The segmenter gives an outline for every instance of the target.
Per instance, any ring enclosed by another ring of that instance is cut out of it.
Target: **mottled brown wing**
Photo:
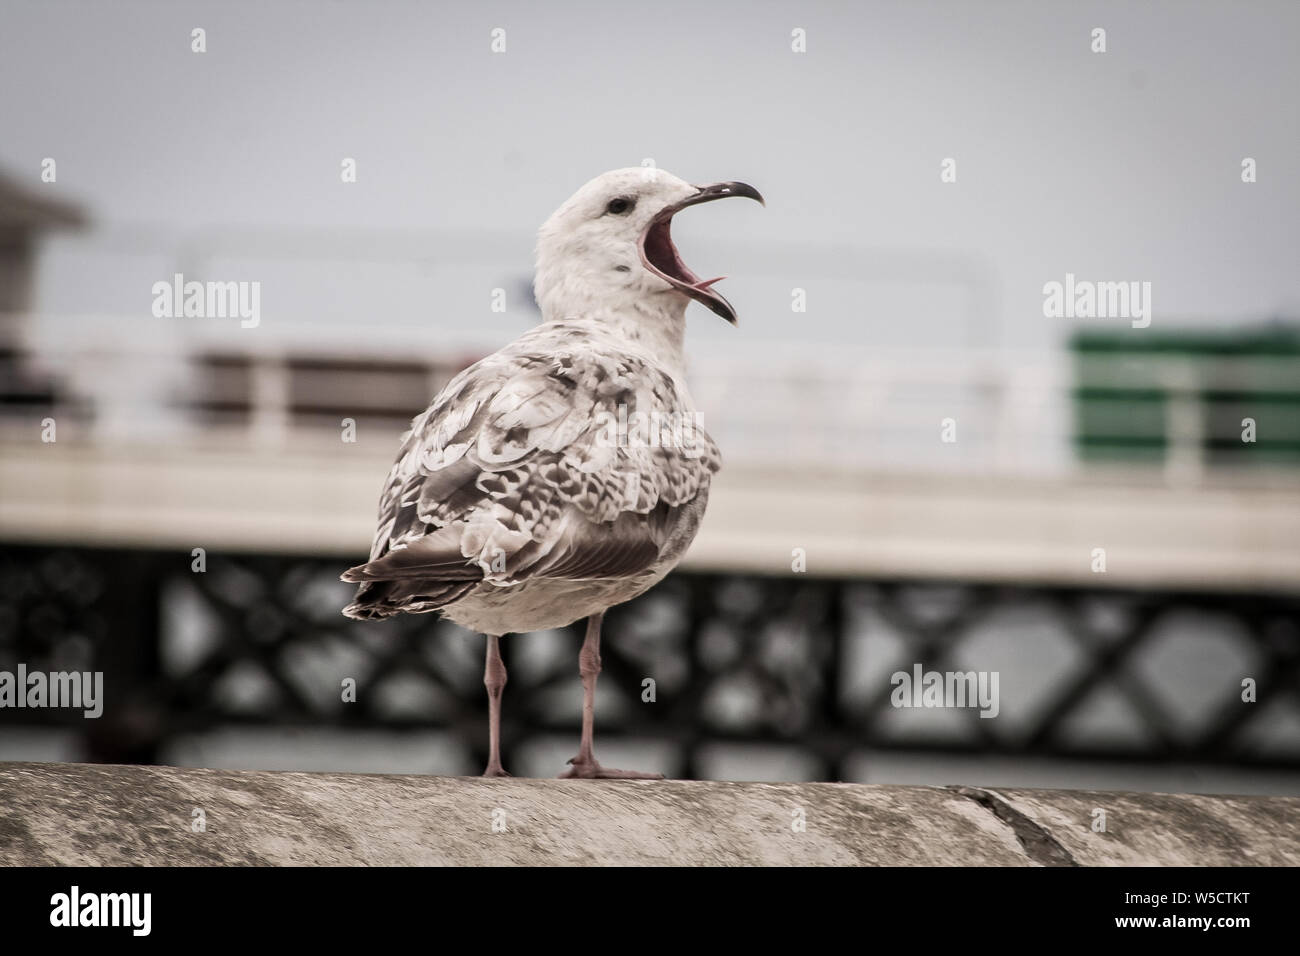
[[[638,573],[654,563],[680,509],[703,491],[721,462],[716,446],[696,421],[685,418],[688,405],[673,378],[645,359],[630,357],[584,342],[580,348],[556,350],[528,337],[473,366],[454,379],[408,431],[381,498],[379,524],[369,562],[348,572],[344,579],[358,582],[418,578],[444,581],[478,579],[506,586],[537,576],[576,578],[613,577]]]

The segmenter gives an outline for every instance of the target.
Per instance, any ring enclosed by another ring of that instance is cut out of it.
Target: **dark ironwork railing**
[[[849,760],[872,751],[1053,756],[1084,760],[1183,761],[1251,767],[1300,767],[1300,747],[1276,739],[1274,715],[1300,712],[1300,597],[819,579],[795,575],[778,578],[679,573],[607,618],[597,738],[621,735],[670,745],[681,777],[697,776],[702,748],[721,743],[763,743],[795,748],[817,768],[817,779],[842,779]],[[485,759],[486,709],[482,682],[482,641],[428,614],[374,623],[349,621],[338,613],[352,590],[336,579],[347,562],[316,557],[211,554],[198,574],[189,553],[6,545],[0,552],[0,669],[102,670],[107,704],[97,721],[68,710],[0,710],[0,728],[61,725],[78,732],[89,760],[154,763],[176,737],[237,725],[451,730],[479,763]],[[509,637],[503,644],[510,675],[503,723],[504,760],[539,736],[577,732],[577,653],[581,636],[576,626],[563,635]],[[893,706],[891,675],[919,663],[927,670],[1000,671],[1002,712],[990,721],[971,708],[934,717]],[[1255,681],[1256,703],[1242,701],[1242,680]],[[355,681],[355,702],[343,702],[345,680]]]

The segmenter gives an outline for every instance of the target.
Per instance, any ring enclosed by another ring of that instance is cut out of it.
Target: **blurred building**
[[[51,229],[83,226],[86,222],[82,211],[73,205],[44,197],[29,189],[23,189],[11,177],[0,175],[0,313],[21,313],[30,307],[32,295],[36,246],[41,235]]]

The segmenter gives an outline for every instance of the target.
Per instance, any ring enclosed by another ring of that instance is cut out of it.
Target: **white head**
[[[670,237],[671,216],[687,206],[730,196],[744,196],[763,201],[756,189],[743,183],[728,182],[702,187],[693,186],[661,169],[634,167],[607,172],[586,183],[549,218],[539,231],[534,292],[546,320],[603,311],[675,316],[679,321],[690,299],[696,299],[734,324],[737,316],[728,302],[710,287],[719,279],[701,280],[682,261]]]

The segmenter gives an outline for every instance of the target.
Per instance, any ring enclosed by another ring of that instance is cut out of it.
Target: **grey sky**
[[[766,193],[768,209],[722,202],[683,215],[676,231],[685,257],[700,274],[732,276],[721,287],[742,313],[740,334],[696,309],[692,328],[705,350],[797,338],[828,344],[1053,346],[1072,324],[1042,317],[1042,284],[1072,271],[1082,278],[1152,282],[1156,327],[1184,317],[1221,323],[1300,313],[1300,111],[1299,5],[1292,3],[576,3],[0,2],[0,167],[40,188],[85,202],[102,232],[50,244],[37,303],[50,311],[148,315],[148,286],[191,259],[175,240],[221,226],[227,236],[201,260],[210,278],[262,279],[267,310],[282,324],[474,330],[490,341],[515,334],[526,314],[490,315],[487,289],[528,275],[534,229],[580,183],[602,171],[648,158],[693,182],[742,178]],[[286,260],[274,236],[342,237],[348,253]],[[483,236],[475,262],[458,266],[455,250],[421,236]],[[398,263],[350,262],[352,252],[373,242],[381,261],[396,247]],[[57,158],[58,185],[44,187],[37,178],[42,157]],[[341,157],[358,159],[359,183],[339,183]],[[790,314],[790,288],[808,289],[808,314]],[[1240,183],[1243,156],[1257,158],[1259,183]],[[489,53],[491,28],[507,29],[507,53]],[[941,159],[957,159],[958,183],[940,184]],[[1109,53],[1090,52],[1089,31],[1106,28]],[[206,28],[208,53],[190,53],[189,31]],[[807,29],[807,54],[790,52],[792,28]]]

